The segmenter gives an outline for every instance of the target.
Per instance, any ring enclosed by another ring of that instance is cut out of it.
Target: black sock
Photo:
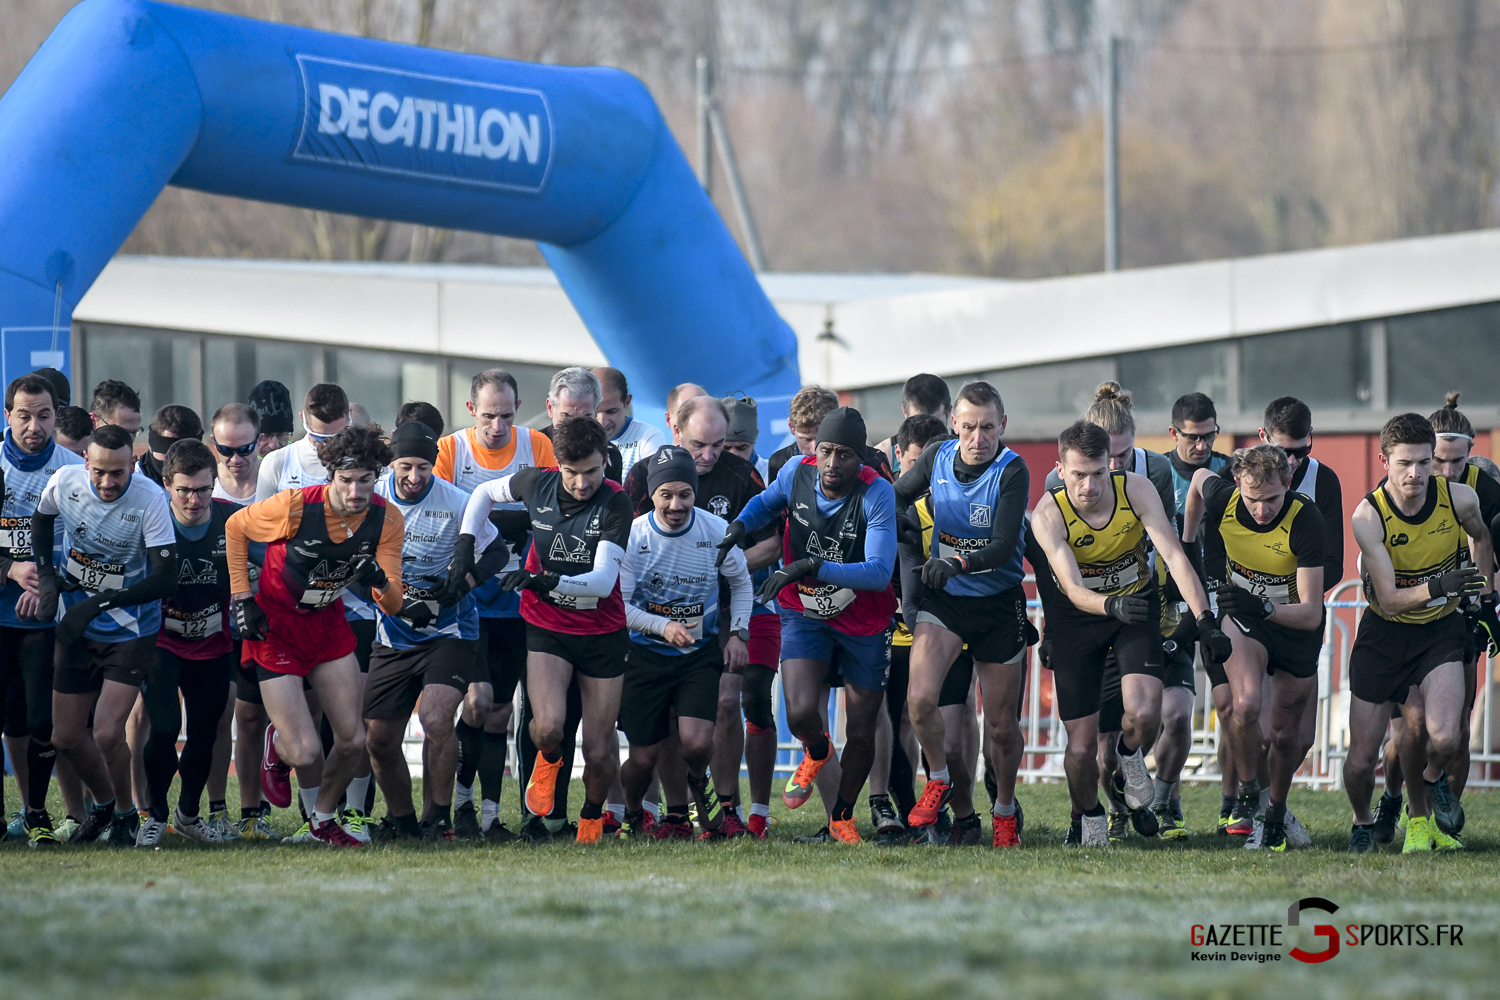
[[[482,742],[483,732],[480,728],[472,726],[461,718],[455,725],[455,734],[459,748],[458,762],[456,772],[457,783],[466,787],[472,786],[482,759]]]
[[[1083,811],[1082,815],[1090,817],[1101,817],[1107,814],[1103,803],[1096,803],[1096,806],[1091,809]]]
[[[224,800],[210,800],[209,807],[210,813],[221,812],[227,812],[227,802]],[[185,816],[188,813],[184,812]]]
[[[813,760],[820,761],[826,760],[831,751],[831,743],[826,733],[819,735],[815,741],[805,743],[804,746],[807,753]]]
[[[835,821],[842,821],[851,820],[853,816],[854,803],[848,801],[840,797],[836,799],[831,818]]]
[[[162,822],[166,822],[170,819],[167,809],[153,804],[149,811],[152,818]]]
[[[664,821],[670,821],[678,823],[683,823],[687,822],[688,812],[688,805],[684,803],[679,805],[675,804],[668,804],[663,817]]]
[[[1125,743],[1123,731],[1117,739],[1116,751],[1118,756],[1123,757],[1133,756],[1135,751],[1128,749]]]
[[[27,754],[29,800],[34,803],[45,803],[50,784],[57,752],[54,746],[49,742],[41,742],[33,738],[28,741]]]
[[[1257,809],[1259,805],[1260,787],[1257,780],[1246,781],[1241,783],[1239,791],[1239,799],[1253,798]]]
[[[1231,795],[1221,795],[1221,815],[1231,811],[1236,803],[1236,797]]]
[[[439,821],[451,825],[451,805],[441,805],[434,803],[432,807],[432,818],[435,822]]]
[[[508,741],[505,733],[491,733],[486,731],[482,733],[478,766],[478,775],[482,789],[482,799],[499,803],[501,799],[502,786],[508,755]]]
[[[1264,816],[1265,821],[1284,821],[1286,810],[1286,803],[1278,803],[1273,800],[1268,803]]]
[[[560,747],[550,752],[540,752],[540,756],[549,763],[555,764],[562,759],[562,752]]]
[[[584,803],[580,809],[579,818],[582,820],[589,820],[600,819],[602,816],[602,803],[594,803],[586,798]]]
[[[624,815],[623,820],[626,825],[637,826],[643,822],[645,814],[644,809],[637,810],[633,812],[627,809]]]

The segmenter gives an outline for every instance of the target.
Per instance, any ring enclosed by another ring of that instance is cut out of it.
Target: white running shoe
[[[168,824],[164,821],[157,820],[148,813],[140,822],[136,836],[135,845],[139,847],[155,848],[160,845],[168,829]]]
[[[175,812],[171,828],[178,834],[187,839],[206,844],[223,844],[223,836],[201,816],[185,817],[178,808]]]
[[[1127,805],[1132,810],[1148,809],[1154,800],[1154,786],[1151,774],[1144,760],[1142,748],[1138,748],[1132,755],[1119,755],[1119,768],[1125,780],[1123,795]]]
[[[1244,849],[1249,850],[1257,850],[1261,849],[1264,835],[1264,819],[1259,817],[1254,820],[1253,832],[1248,836],[1244,845]]]
[[[1085,815],[1081,818],[1082,828],[1082,837],[1081,846],[1088,847],[1108,847],[1110,843],[1108,835],[1108,815],[1092,816]]]
[[[367,829],[369,818],[360,810],[349,808],[341,809],[338,819],[339,824],[349,836],[363,844],[369,844],[372,839]]]
[[[282,844],[322,844],[320,840],[312,835],[310,821],[304,821],[303,825],[292,835],[283,838],[278,842]]]
[[[1289,809],[1285,812],[1285,822],[1284,826],[1288,848],[1309,848],[1312,843],[1310,835]]]

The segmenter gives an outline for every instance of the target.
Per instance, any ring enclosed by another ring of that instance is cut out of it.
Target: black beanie
[[[56,368],[45,367],[38,369],[32,373],[48,380],[53,386],[56,403],[59,408],[71,404],[71,395],[70,382],[66,375]]]
[[[419,458],[435,464],[438,453],[438,439],[432,429],[422,422],[414,420],[397,426],[390,436],[390,446],[393,460],[408,457]]]
[[[863,456],[867,443],[866,425],[859,411],[851,407],[838,407],[826,415],[819,426],[815,443],[828,442],[849,447],[858,455]]]
[[[276,380],[263,380],[252,389],[247,398],[248,404],[257,411],[260,419],[259,433],[268,434],[289,433],[293,431],[292,407],[290,394],[286,386]]]
[[[648,491],[653,494],[661,484],[675,482],[685,482],[692,486],[696,493],[699,484],[697,468],[692,455],[685,449],[679,446],[663,445],[649,460],[647,473]]]

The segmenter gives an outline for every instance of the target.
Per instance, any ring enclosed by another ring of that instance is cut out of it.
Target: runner
[[[32,554],[32,519],[46,484],[59,468],[84,464],[73,453],[53,443],[53,425],[56,413],[52,384],[33,373],[12,380],[5,395],[7,429],[0,450],[0,479],[4,500],[0,513],[0,560],[5,582],[0,595],[0,673],[9,699],[20,689],[22,731],[6,735],[28,736],[21,755],[11,754],[19,780],[24,769],[25,836],[34,848],[58,843],[45,807],[56,754],[53,742],[52,690],[54,619],[38,619],[39,568]],[[81,823],[88,819],[81,811],[73,820]],[[87,833],[88,840],[99,835],[98,827]],[[14,751],[16,745],[7,740],[7,746]]]
[[[79,406],[64,406],[59,408],[54,433],[54,441],[60,447],[76,455],[81,459],[85,457],[93,426],[92,418],[88,411]]]
[[[620,725],[630,743],[629,758],[620,770],[626,800],[622,836],[651,833],[641,802],[675,719],[689,789],[696,803],[703,840],[742,836],[748,832],[734,808],[739,786],[739,754],[719,765],[715,721],[723,716],[721,672],[738,673],[746,666],[752,586],[744,555],[734,547],[722,563],[712,553],[728,527],[723,518],[697,507],[699,472],[694,455],[679,446],[663,446],[649,461],[648,488],[654,509],[635,518],[621,571],[621,590],[632,640],[620,705]],[[677,426],[690,437],[701,419],[689,411],[696,398],[683,404]],[[731,597],[721,650],[720,577],[728,584]],[[710,798],[706,770],[713,757],[714,798]],[[739,730],[737,689],[731,726]]]
[[[475,679],[479,618],[473,596],[449,592],[447,579],[469,494],[432,473],[438,454],[438,436],[424,423],[408,420],[392,433],[390,471],[380,481],[376,491],[402,513],[404,528],[402,555],[405,595],[398,615],[381,611],[364,706],[370,756],[376,779],[385,797],[387,816],[375,834],[378,839],[414,838],[441,841],[457,840],[452,817],[453,785],[459,750],[454,728],[455,713]],[[413,800],[410,772],[403,746],[406,727],[419,700],[423,735],[423,795],[429,805],[419,824]],[[478,525],[477,544],[487,549],[496,539],[496,530],[486,521]],[[501,542],[502,558],[509,553]]]
[[[1108,470],[1109,435],[1102,427],[1080,420],[1059,435],[1059,467],[1064,485],[1049,492],[1053,503],[1040,502],[1031,517],[1034,534],[1049,563],[1060,591],[1053,614],[1050,656],[1059,713],[1067,730],[1068,746],[1065,763],[1075,813],[1067,842],[1093,847],[1109,844],[1105,808],[1098,803],[1097,727],[1104,660],[1112,649],[1119,664],[1124,712],[1117,750],[1125,781],[1124,797],[1130,810],[1144,810],[1154,801],[1154,787],[1142,753],[1155,740],[1159,723],[1163,666],[1158,589],[1148,559],[1148,543],[1154,546],[1190,607],[1205,645],[1221,656],[1228,656],[1229,640],[1217,627],[1203,590],[1151,483],[1144,476]]]
[[[619,765],[616,725],[629,642],[619,584],[619,571],[632,520],[629,499],[616,483],[605,480],[604,469],[608,440],[597,420],[573,418],[553,427],[553,446],[559,469],[529,469],[477,486],[464,514],[464,534],[475,536],[496,503],[525,502],[536,537],[523,567],[507,574],[503,589],[522,591],[520,612],[527,623],[527,698],[532,711],[531,736],[539,752],[525,790],[526,808],[542,818],[552,813],[560,775],[571,762],[562,749],[567,727],[569,685],[577,679],[582,709],[585,797],[575,838],[581,843],[597,843],[604,831],[603,806]]]
[[[938,418],[945,427],[950,425],[953,404],[947,382],[936,375],[923,373],[908,378],[902,388],[901,405],[903,420],[918,415],[929,415]],[[876,444],[874,448],[887,460],[894,471],[901,472],[899,444],[895,435]]]
[[[171,404],[159,408],[148,428],[148,447],[138,460],[139,472],[154,483],[164,482],[163,468],[166,452],[177,440],[184,439],[202,440],[203,432],[202,423],[197,413],[185,406]]]
[[[224,842],[223,830],[200,815],[202,793],[210,775],[228,688],[237,665],[228,616],[230,587],[226,559],[225,524],[237,505],[212,499],[216,466],[213,453],[197,439],[185,438],[167,449],[161,472],[175,531],[179,567],[175,592],[162,600],[162,628],[156,639],[157,661],[142,690],[152,731],[144,753],[151,806],[137,844],[155,847],[171,820],[171,829],[190,840],[215,844]],[[169,814],[168,796],[174,774],[181,775],[176,815]],[[186,708],[186,739],[180,762],[175,745],[181,729]]]
[[[549,393],[546,403],[546,411],[551,424],[542,432],[552,439],[557,428],[570,417],[586,417],[597,420],[597,412],[602,400],[603,392],[600,382],[588,369],[573,367],[556,372],[549,385]],[[626,468],[620,448],[606,440],[604,476],[617,484],[622,482]]]
[[[1381,430],[1381,456],[1388,478],[1361,501],[1353,516],[1354,537],[1360,549],[1369,612],[1361,617],[1350,657],[1350,744],[1342,775],[1355,814],[1349,849],[1360,854],[1374,849],[1373,819],[1370,812],[1375,767],[1393,703],[1400,706],[1404,721],[1400,750],[1405,775],[1421,774],[1423,781],[1409,781],[1404,852],[1459,849],[1464,845],[1444,831],[1459,828],[1462,809],[1448,782],[1446,769],[1457,755],[1465,701],[1463,662],[1470,638],[1463,616],[1458,614],[1461,598],[1489,593],[1494,570],[1492,542],[1473,489],[1431,473],[1436,436],[1430,421],[1409,412],[1392,418]],[[1465,565],[1459,554],[1466,540],[1472,561]]]
[[[158,838],[163,831],[141,826],[131,798],[129,749],[125,741],[125,723],[145,681],[156,665],[156,636],[161,620],[160,598],[171,594],[178,582],[175,536],[163,489],[133,474],[132,435],[127,429],[103,423],[94,430],[85,465],[67,464],[55,471],[44,488],[32,520],[33,555],[37,564],[39,601],[34,616],[39,623],[58,619],[54,654],[53,741],[91,789],[112,795],[92,808],[86,826],[99,828],[110,811],[108,842],[122,847],[136,842],[137,832]],[[69,589],[64,593],[54,558],[55,540],[61,535],[61,568]]]
[[[922,591],[913,636],[908,702],[913,726],[933,770],[920,798],[906,819],[916,829],[935,825],[940,808],[951,803],[955,821],[947,844],[955,846],[979,843],[981,833],[972,795],[975,779],[967,759],[947,753],[945,725],[939,709],[940,692],[957,657],[968,646],[985,700],[986,735],[997,782],[993,844],[997,847],[1017,847],[1014,788],[1024,742],[1013,709],[1024,687],[1027,621],[1022,562],[1023,527],[1030,482],[1026,463],[1000,441],[1007,422],[1002,399],[990,383],[977,380],[960,389],[951,419],[958,436],[927,450],[896,484],[897,509],[903,509],[931,490],[930,505],[934,527],[921,575]]]
[[[1216,474],[1201,468],[1189,488],[1202,498],[1205,570],[1217,589],[1217,608],[1233,650],[1224,663],[1233,698],[1235,773],[1243,775],[1260,773],[1263,706],[1268,706],[1268,804],[1262,811],[1260,783],[1256,778],[1241,779],[1232,824],[1264,815],[1259,848],[1282,853],[1289,848],[1287,795],[1305,754],[1299,730],[1307,702],[1316,700],[1318,660],[1322,642],[1325,526],[1321,512],[1308,498],[1290,489],[1292,474],[1286,452],[1273,444],[1263,444],[1237,451],[1229,468]],[[1195,504],[1190,501],[1187,534],[1196,535]]]
[[[130,386],[118,380],[109,379],[98,384],[92,395],[90,407],[90,416],[95,428],[107,424],[120,427],[133,437],[139,434],[142,423],[140,397]]]
[[[725,449],[755,467],[764,482],[768,474],[768,459],[759,455],[755,447],[759,434],[758,407],[755,399],[742,395],[722,398],[729,417],[729,425],[725,439]]]
[[[294,428],[290,394],[286,386],[276,380],[263,380],[255,386],[247,396],[247,404],[258,413],[258,424],[257,457],[262,457],[288,446]]]
[[[600,381],[603,394],[595,416],[604,427],[609,440],[620,450],[623,469],[629,470],[637,462],[653,454],[666,442],[662,432],[653,426],[634,419],[629,412],[632,399],[625,376],[619,370],[608,367],[592,368],[591,373]]]
[[[817,703],[828,673],[835,664],[844,681],[846,734],[841,785],[829,825],[830,836],[844,843],[861,842],[852,810],[873,761],[876,720],[883,701],[889,666],[890,629],[896,601],[891,585],[896,558],[894,491],[872,468],[864,467],[860,457],[867,449],[865,423],[857,410],[841,406],[824,417],[816,433],[816,456],[786,463],[767,490],[751,500],[726,533],[719,550],[724,554],[789,510],[791,517],[784,543],[784,565],[771,575],[759,594],[764,602],[774,594],[781,608],[783,651],[782,679],[789,727],[804,746],[804,757],[782,797],[790,808],[799,808],[811,794],[818,772],[835,755]]]
[[[299,769],[299,791],[309,815],[306,834],[290,839],[356,846],[363,831],[348,820],[341,826],[334,815],[364,752],[356,639],[345,618],[341,597],[348,586],[366,586],[389,614],[402,608],[401,551],[403,524],[400,512],[373,494],[376,478],[390,461],[390,451],[374,428],[348,428],[318,443],[318,464],[336,470],[330,484],[290,488],[238,511],[227,523],[228,560],[233,589],[235,631],[243,641],[243,659],[255,664],[261,695],[270,721],[263,750],[266,770],[284,777],[287,767]],[[334,743],[326,761],[316,724],[303,693],[303,679],[310,684],[334,733]],[[268,544],[258,595],[251,595],[248,546],[254,541]]]
[[[509,731],[516,688],[526,681],[526,631],[517,594],[502,591],[500,578],[487,575],[473,592],[481,624],[476,679],[466,694],[456,732],[459,748],[455,790],[454,829],[460,840],[484,835],[501,842],[515,836],[498,818],[502,783],[507,764]],[[551,439],[539,431],[513,425],[520,400],[515,378],[503,369],[488,369],[473,376],[467,407],[475,426],[441,438],[434,474],[470,494],[482,484],[532,467],[555,468]],[[523,721],[516,732],[523,776],[528,774],[535,752]],[[522,546],[529,526],[522,503],[499,505],[521,518],[520,539]],[[473,787],[476,774],[482,783],[479,816],[475,813]],[[501,570],[502,574],[521,568],[519,555],[513,555]],[[564,739],[563,752],[570,761],[575,743],[571,734]],[[566,784],[558,788],[556,798],[566,804]],[[549,820],[561,828],[566,816]],[[548,821],[538,817],[536,827]]]

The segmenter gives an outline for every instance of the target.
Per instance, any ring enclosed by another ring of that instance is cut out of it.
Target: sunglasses
[[[1179,437],[1191,443],[1210,442],[1214,440],[1219,432],[1218,428],[1211,432],[1200,434],[1188,433],[1174,426],[1173,429]]]
[[[226,446],[211,438],[213,445],[220,455],[227,457],[232,457],[236,456],[247,457],[254,453],[259,443],[255,440],[241,446]]]
[[[1308,457],[1312,449],[1312,443],[1299,447],[1282,449],[1290,459],[1294,459],[1300,462]]]

